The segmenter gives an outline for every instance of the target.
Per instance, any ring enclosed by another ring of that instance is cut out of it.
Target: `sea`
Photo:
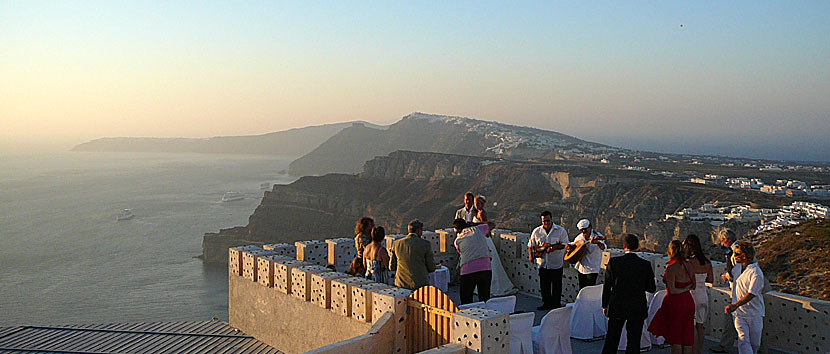
[[[223,265],[205,265],[200,258],[203,234],[234,226],[243,226],[260,202],[265,189],[260,185],[287,184],[294,180],[284,173],[291,159],[284,156],[189,154],[67,152],[41,153],[0,153],[0,326],[86,324],[162,321],[198,321],[228,318],[228,296],[227,267]],[[240,192],[245,199],[231,202],[221,202],[226,191]],[[115,221],[121,209],[131,209],[135,217],[129,220]]]

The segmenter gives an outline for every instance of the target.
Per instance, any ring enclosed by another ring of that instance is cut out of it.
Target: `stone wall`
[[[286,353],[329,353],[358,352],[388,354],[403,353],[406,340],[405,325],[408,298],[412,291],[344,274],[323,266],[341,267],[346,258],[353,257],[353,249],[343,246],[347,242],[339,238],[325,241],[297,241],[294,252],[286,252],[285,247],[270,247],[266,249],[250,245],[228,248],[230,325]],[[494,311],[480,311],[470,309],[453,314],[452,322],[466,327],[454,330],[460,337],[451,339],[455,346],[448,346],[444,349],[457,351],[459,344],[473,352],[508,353],[507,315]],[[429,232],[424,236],[432,245],[434,255],[452,270],[459,259],[452,248],[450,252],[441,252],[442,237],[439,233]],[[396,238],[390,237],[386,242],[393,243]],[[297,258],[286,257],[293,253]]]
[[[322,354],[356,348],[373,353],[401,353],[405,342],[403,322],[406,311],[406,299],[412,291],[393,287],[369,285],[365,279],[353,277],[322,267],[327,264],[339,269],[352,252],[345,240],[335,239],[324,242],[296,242],[294,252],[274,249],[261,252],[259,247],[236,247],[229,249],[230,324],[287,353],[297,353],[313,350]],[[788,352],[809,353],[830,353],[830,302],[774,292],[764,295],[766,310],[764,337],[768,347]],[[503,230],[494,230],[495,243],[505,270],[515,286],[522,292],[539,295],[538,274],[535,263],[529,261],[527,253],[527,234]],[[499,313],[480,313],[465,309],[453,315],[453,322],[464,323],[481,330],[476,333],[453,333],[453,342],[465,345],[468,352],[487,351],[502,352],[501,343],[507,343],[507,332],[494,323],[504,320]],[[707,336],[717,341],[723,334],[724,313],[722,309],[729,301],[729,292],[718,276],[726,266],[722,263],[714,262],[715,283],[708,286],[709,314],[705,324]],[[436,259],[453,270],[459,260],[453,246],[454,232],[445,229],[426,234]],[[576,271],[569,264],[563,272],[563,302],[573,302],[578,292]],[[658,288],[664,288],[661,279],[667,259],[664,255],[644,252],[637,254],[651,263]],[[621,255],[623,250],[609,248],[604,251],[599,283],[604,281],[604,269],[611,257]],[[390,316],[392,325],[378,327],[378,320]],[[389,333],[386,344],[378,345],[379,336],[372,334]],[[492,326],[481,327],[469,321],[493,322]],[[397,238],[388,236],[385,246],[389,247]],[[257,271],[249,268],[258,266],[269,271]],[[469,337],[483,339],[470,342]]]

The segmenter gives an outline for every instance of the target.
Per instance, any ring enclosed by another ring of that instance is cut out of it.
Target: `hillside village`
[[[675,213],[666,215],[664,220],[675,219],[702,222],[708,222],[713,226],[719,226],[728,221],[733,221],[741,223],[761,223],[754,232],[755,235],[787,226],[794,226],[810,220],[828,218],[828,206],[804,201],[796,201],[779,209],[767,208],[753,208],[748,205],[734,205],[719,207],[707,202],[699,208],[685,208]]]

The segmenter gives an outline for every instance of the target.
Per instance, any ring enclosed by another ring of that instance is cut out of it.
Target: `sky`
[[[626,2],[352,1],[344,2],[16,1],[0,1],[0,146],[48,144],[67,148],[90,139],[119,136],[194,137],[260,134],[303,126],[357,120],[389,125],[412,111],[456,115],[552,130],[597,142],[643,150],[713,154],[762,158],[830,161],[830,1],[733,2]]]

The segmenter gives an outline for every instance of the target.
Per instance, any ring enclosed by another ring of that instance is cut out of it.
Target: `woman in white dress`
[[[491,261],[492,274],[491,287],[491,297],[505,296],[517,293],[518,291],[510,280],[500,260],[498,252],[491,237],[492,231],[487,233],[487,240]],[[473,217],[473,224],[486,223],[489,221],[485,210],[486,200],[483,195],[478,195],[474,201],[476,213]]]
[[[712,283],[714,278],[713,273],[712,264],[705,255],[702,249],[699,238],[694,234],[690,234],[686,238],[683,244],[686,251],[687,259],[693,270],[696,284],[695,288],[691,291],[695,304],[695,342],[693,348],[693,353],[697,354],[701,354],[705,333],[704,323],[707,316],[708,306],[708,299],[706,283]]]

